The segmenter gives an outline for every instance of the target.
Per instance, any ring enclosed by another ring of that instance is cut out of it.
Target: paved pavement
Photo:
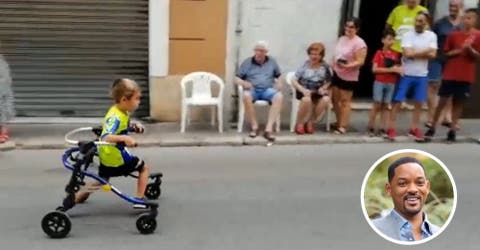
[[[214,146],[266,145],[266,141],[261,137],[253,140],[247,137],[246,133],[237,133],[233,125],[222,134],[218,133],[215,127],[203,124],[192,124],[183,135],[179,130],[179,123],[146,123],[147,132],[137,137],[140,147],[147,147]],[[77,120],[69,123],[33,123],[35,118],[28,123],[18,122],[10,125],[12,132],[12,141],[8,144],[0,146],[0,150],[17,149],[65,149],[64,134],[71,130],[83,126],[99,125],[100,119]],[[277,144],[284,145],[309,144],[352,143],[380,143],[385,141],[380,138],[370,138],[365,135],[368,113],[367,111],[356,111],[352,117],[351,132],[346,135],[338,136],[324,131],[325,126],[318,123],[316,135],[297,136],[289,132],[288,127],[283,127],[277,138]],[[472,142],[480,136],[480,119],[470,119],[461,121],[462,128],[457,139],[461,142]],[[398,130],[399,136],[396,142],[412,142],[412,139],[405,136],[409,127],[410,114],[408,112],[400,114],[398,121]],[[437,142],[444,139],[446,132],[445,128],[439,128]],[[88,134],[84,135],[81,139],[93,138]],[[56,119],[52,122],[58,122],[62,120]]]
[[[421,249],[477,249],[480,243],[478,227],[480,220],[478,209],[480,202],[478,198],[480,171],[478,166],[480,145],[471,144],[434,144],[424,145],[403,143],[399,144],[347,144],[258,147],[210,147],[142,148],[134,150],[152,164],[152,169],[164,172],[164,196],[160,199],[159,228],[155,234],[147,236],[139,235],[134,224],[137,213],[127,204],[108,193],[96,193],[86,204],[78,206],[70,212],[73,222],[73,227],[70,237],[62,240],[51,240],[44,235],[40,227],[40,221],[44,214],[58,205],[63,195],[63,188],[70,174],[61,167],[59,158],[63,150],[18,150],[0,153],[0,249],[42,249],[46,250],[67,249],[127,249],[237,250],[253,249],[270,250],[367,249],[371,250],[396,249],[411,249],[411,247],[399,247],[375,234],[363,217],[360,204],[360,189],[363,178],[370,166],[385,153],[402,148],[415,148],[429,151],[440,158],[450,168],[457,184],[459,201],[454,219],[445,232],[433,241],[414,248]],[[119,178],[113,181],[122,190],[133,191],[135,185],[132,179]]]

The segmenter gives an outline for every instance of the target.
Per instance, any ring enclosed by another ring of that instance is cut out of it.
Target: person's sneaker
[[[417,128],[413,129],[410,129],[409,133],[407,134],[412,137],[417,141],[424,141],[425,139],[425,138],[421,130]]]
[[[295,128],[295,132],[297,135],[301,135],[305,134],[305,129],[303,124],[297,124]]]
[[[435,130],[432,128],[431,128],[427,130],[425,134],[426,139],[427,138],[431,138],[434,137],[435,133]]]
[[[387,130],[387,133],[386,138],[392,141],[394,141],[396,136],[396,132],[395,129],[391,128]]]
[[[454,130],[449,130],[448,134],[447,135],[447,142],[451,143],[456,141],[456,131]]]
[[[367,132],[368,136],[373,137],[375,136],[375,132],[374,128],[370,127],[367,129]]]
[[[134,209],[148,209],[148,206],[145,204],[135,203],[133,206]],[[145,198],[135,198],[136,200],[147,201]]]
[[[426,142],[430,142],[432,141],[435,134],[435,129],[433,128],[429,128],[425,133],[423,141]]]

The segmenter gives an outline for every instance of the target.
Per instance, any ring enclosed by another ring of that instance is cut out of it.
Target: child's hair
[[[382,35],[382,39],[389,37],[387,36],[392,36],[394,38],[396,37],[396,33],[392,28],[388,28],[386,29],[385,29]]]
[[[431,16],[428,11],[419,11],[417,14],[417,16],[423,15],[427,20],[430,20]]]
[[[130,79],[124,78],[120,79],[116,79],[113,83],[111,89],[111,95],[115,102],[115,103],[119,103],[123,97],[127,98],[128,100],[132,98],[134,94],[138,91],[140,91],[138,84],[134,81]]]
[[[465,9],[465,13],[472,13],[478,15],[479,13],[478,9],[476,8],[470,8],[466,10]]]

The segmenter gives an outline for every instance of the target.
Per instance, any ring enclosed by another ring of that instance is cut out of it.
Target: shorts
[[[338,77],[336,73],[334,73],[332,79],[332,85],[337,87],[343,90],[350,91],[354,91],[358,83],[357,81],[348,81],[344,80],[339,77]]]
[[[318,94],[318,92],[314,90],[312,90],[312,92],[310,96],[312,101],[312,102],[316,102],[325,96],[328,96],[326,95],[322,95]],[[301,92],[299,91],[296,91],[296,98],[297,100],[301,100],[304,96],[305,95]]]
[[[373,89],[373,96],[374,102],[381,103],[389,104],[392,102],[393,96],[395,89],[395,84],[389,83],[384,83],[376,81],[374,84]]]
[[[141,172],[145,164],[143,160],[142,160],[137,157],[133,157],[130,162],[127,163],[118,167],[109,167],[101,164],[99,167],[99,176],[105,179],[109,179],[111,177],[126,176],[134,172]]]
[[[429,71],[428,76],[429,83],[437,83],[441,81],[442,73],[442,64],[439,62],[435,61],[431,61],[429,62],[428,71]]]
[[[457,81],[448,80],[444,80],[442,83],[440,88],[438,94],[441,97],[452,97],[457,100],[464,100],[469,98],[470,97],[471,89],[471,84],[467,82]]]
[[[273,88],[268,88],[266,89],[261,89],[245,90],[245,92],[250,92],[252,96],[253,102],[255,102],[259,100],[268,102],[271,104],[274,97],[279,91],[277,89]]]
[[[12,90],[10,86],[0,84],[0,125],[3,125],[8,121],[14,118],[15,117],[14,98]]]
[[[418,102],[425,102],[427,98],[428,84],[428,77],[402,76],[397,86],[396,92],[393,99],[394,102],[402,102],[407,99],[407,95],[410,89],[413,89],[413,99]]]

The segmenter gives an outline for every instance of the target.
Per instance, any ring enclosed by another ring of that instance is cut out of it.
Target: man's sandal
[[[249,133],[249,137],[252,138],[256,138],[258,135],[259,131],[258,127],[257,129],[252,129]]]
[[[346,133],[346,129],[342,127],[341,127],[334,129],[334,134],[341,135],[345,134]]]
[[[271,132],[265,132],[264,134],[264,138],[268,140],[269,142],[273,142],[275,141],[275,137],[273,136]]]

